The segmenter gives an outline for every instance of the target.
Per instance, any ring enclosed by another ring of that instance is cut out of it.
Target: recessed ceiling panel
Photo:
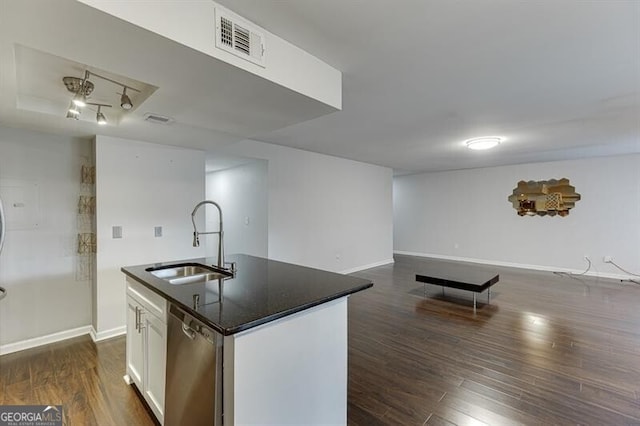
[[[87,98],[90,103],[110,105],[112,107],[102,107],[101,111],[107,118],[109,124],[116,125],[128,114],[132,113],[146,101],[158,88],[149,84],[104,70],[24,46],[15,44],[17,94],[16,105],[18,109],[65,117],[70,106],[74,93],[69,91],[63,82],[64,77],[84,78],[86,70],[91,73],[88,81],[92,82],[94,88]],[[126,93],[134,106],[129,110],[125,110],[119,106],[124,87],[94,75],[98,75],[123,84],[130,88]],[[88,104],[79,115],[80,120],[95,122],[96,118],[97,107]]]

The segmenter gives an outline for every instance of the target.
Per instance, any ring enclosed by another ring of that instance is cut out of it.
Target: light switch
[[[122,226],[113,226],[112,229],[112,238],[115,239],[121,239],[122,237]]]
[[[162,226],[155,226],[154,229],[154,236],[157,237],[162,237],[163,233],[163,231]]]

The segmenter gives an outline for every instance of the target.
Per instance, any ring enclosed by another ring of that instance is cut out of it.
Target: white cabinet
[[[126,367],[127,373],[131,381],[142,391],[144,385],[142,384],[143,376],[144,340],[144,336],[139,327],[139,313],[142,305],[135,299],[127,295],[127,328],[126,351]]]
[[[165,381],[167,336],[167,303],[165,299],[138,283],[128,278],[127,283],[127,330],[126,353],[126,373],[125,379],[129,383],[135,383],[138,389],[161,424],[163,424],[164,414]]]
[[[167,324],[163,322],[158,318],[152,315],[144,315],[144,331],[146,339],[145,346],[146,350],[144,360],[145,365],[144,386],[144,396],[161,423],[163,423],[164,412],[165,390],[166,357],[167,335]]]

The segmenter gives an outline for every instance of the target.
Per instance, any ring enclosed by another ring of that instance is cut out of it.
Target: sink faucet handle
[[[199,237],[198,233],[194,231],[193,234],[193,247],[199,247]]]

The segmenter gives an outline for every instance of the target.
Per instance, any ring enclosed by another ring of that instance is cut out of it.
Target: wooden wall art
[[[552,216],[558,215],[562,217],[567,216],[569,212],[581,198],[580,194],[576,193],[574,187],[570,185],[569,179],[563,178],[558,180],[554,179],[546,181],[520,181],[508,199],[516,210],[518,215],[523,216],[543,216],[547,215]]]

